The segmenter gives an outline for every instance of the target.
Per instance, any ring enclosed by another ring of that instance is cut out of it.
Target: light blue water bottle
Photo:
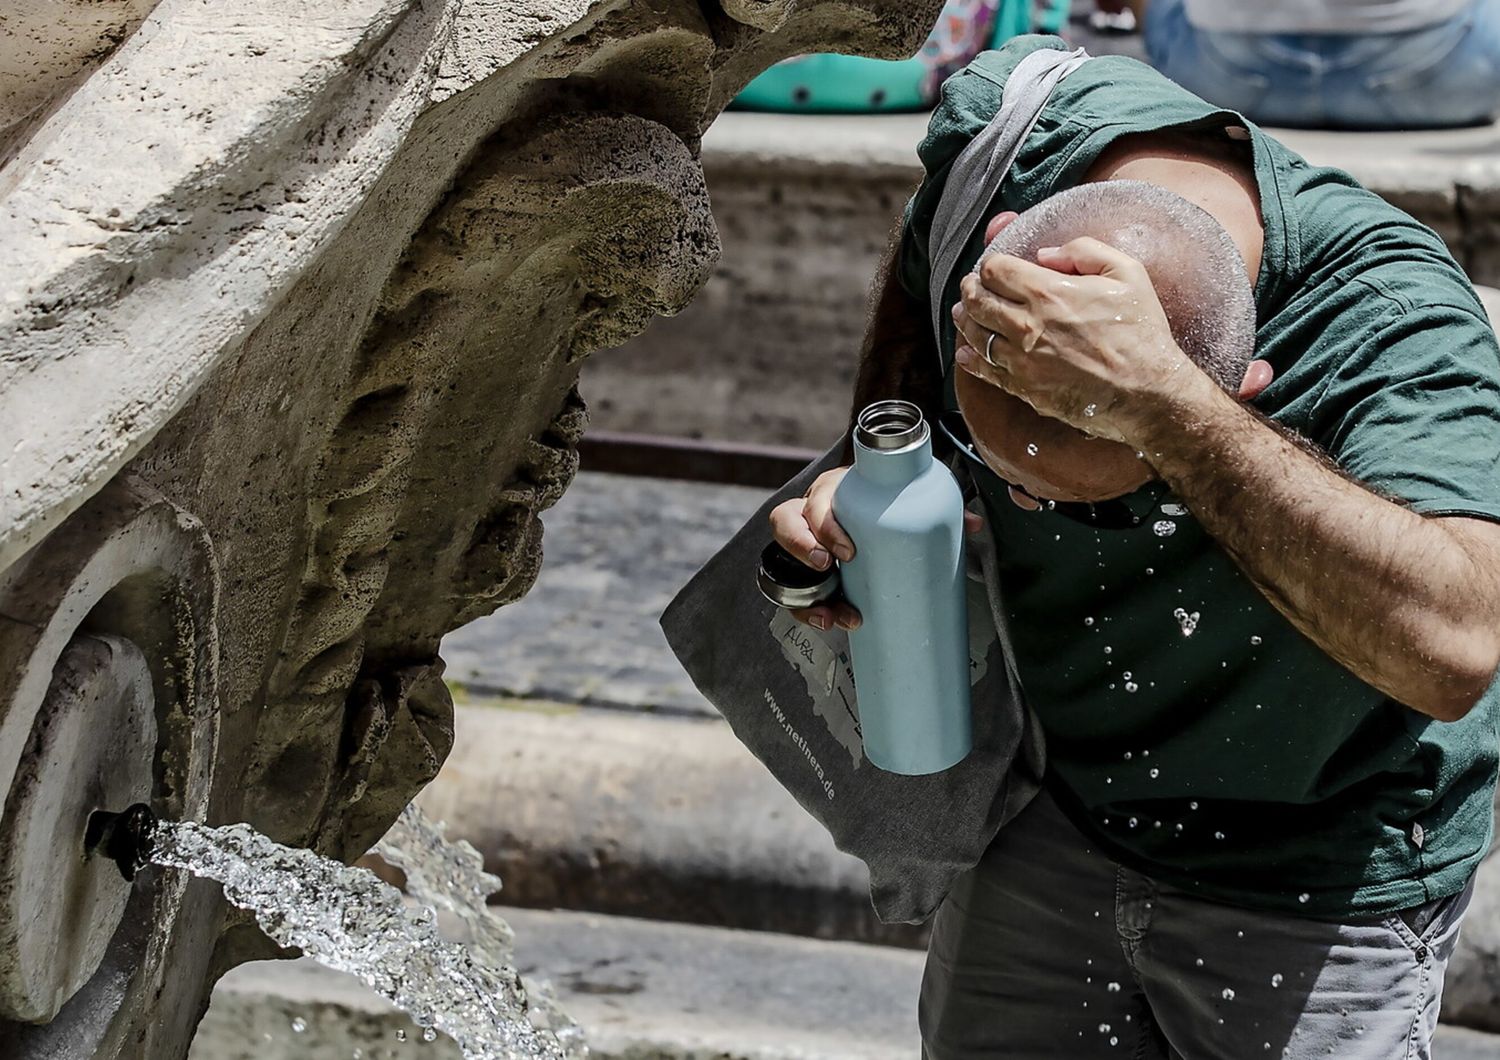
[[[855,544],[855,559],[841,564],[839,577],[845,597],[861,612],[863,622],[849,637],[864,749],[869,760],[882,770],[911,775],[938,773],[960,762],[971,750],[971,716],[962,492],[950,471],[932,456],[930,429],[919,409],[909,402],[890,400],[870,404],[858,417],[854,432],[855,463],[838,487],[833,500],[834,515]]]

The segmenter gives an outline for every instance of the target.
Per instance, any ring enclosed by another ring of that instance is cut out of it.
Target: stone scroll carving
[[[270,952],[257,931],[222,908],[213,890],[164,876],[132,889],[73,865],[51,908],[37,906],[36,880],[60,863],[27,836],[68,835],[86,804],[146,797],[164,812],[218,822],[244,819],[276,838],[349,858],[367,848],[440,765],[455,736],[438,647],[444,633],[527,592],[542,560],[540,515],[569,485],[587,415],[575,388],[582,361],[688,303],[719,252],[696,150],[703,129],[751,76],[788,54],[830,47],[893,57],[913,52],[936,13],[937,0],[735,0],[337,0],[168,0],[39,5],[27,1],[0,27],[0,83],[25,86],[0,113],[0,655],[0,792],[7,792],[0,863],[0,1038],[16,1057],[180,1058],[209,983],[229,965]],[[53,916],[87,924],[81,937],[47,957],[16,926]],[[80,721],[107,717],[112,743]]]

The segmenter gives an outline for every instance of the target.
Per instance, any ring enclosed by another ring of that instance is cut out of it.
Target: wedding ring
[[[983,353],[984,360],[992,366],[998,368],[1000,367],[993,359],[991,355],[991,346],[996,336],[996,332],[990,331],[987,337]]]

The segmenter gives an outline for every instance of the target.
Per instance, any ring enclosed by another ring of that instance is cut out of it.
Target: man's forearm
[[[1169,409],[1155,410],[1134,438],[1150,463],[1273,605],[1326,653],[1368,683],[1414,709],[1445,720],[1462,716],[1488,686],[1500,657],[1500,616],[1494,603],[1500,596],[1492,564],[1478,561],[1448,520],[1425,518],[1362,488],[1223,393],[1204,377],[1204,385]]]

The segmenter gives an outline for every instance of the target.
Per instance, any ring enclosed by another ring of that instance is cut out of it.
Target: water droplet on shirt
[[[1128,693],[1133,693],[1137,691],[1139,687],[1138,684],[1132,681],[1126,681],[1124,687]]]
[[[1089,617],[1085,617],[1084,624],[1091,627],[1095,624],[1095,619],[1091,616]]]
[[[1098,1027],[1099,1033],[1106,1034],[1111,1030],[1111,1025],[1107,1023],[1101,1023]]]
[[[299,1034],[304,1033],[307,1029],[307,1023],[302,1017],[296,1017],[291,1020],[290,1026],[293,1032]]]
[[[1134,754],[1130,751],[1126,751],[1123,756],[1126,761],[1132,760]]]
[[[1197,967],[1204,967],[1204,961],[1201,957],[1196,959],[1195,963]]]
[[[1198,801],[1191,801],[1189,804],[1189,809],[1196,811],[1199,807]]]
[[[1226,837],[1222,831],[1216,831],[1214,834],[1214,838],[1217,840],[1222,840]]]
[[[1180,822],[1175,825],[1175,831],[1180,834],[1184,829],[1184,825]]]
[[[1136,828],[1139,822],[1137,817],[1131,817],[1128,823],[1130,828]]]
[[[1170,520],[1159,520],[1154,522],[1152,528],[1157,537],[1168,537],[1175,533],[1178,524]]]
[[[407,1038],[406,1030],[398,1028],[395,1033],[396,1040],[400,1042],[405,1042]]]
[[[1301,893],[1303,894],[1299,894],[1298,899],[1299,903],[1307,903],[1310,899],[1310,894],[1306,893]]]
[[[1149,772],[1149,776],[1153,779],[1155,779],[1159,776],[1160,768],[1153,767]]]
[[[1160,505],[1160,509],[1162,513],[1169,516],[1180,517],[1185,516],[1189,514],[1188,509],[1182,504],[1169,502]]]
[[[1235,997],[1235,992],[1233,989],[1225,987],[1221,995],[1224,1000],[1233,1000]]]
[[[1250,644],[1253,646],[1258,646],[1262,644],[1262,637],[1258,635],[1252,635],[1250,638]]]
[[[423,1031],[422,1037],[424,1042],[432,1042],[436,1040],[438,1033],[434,1028],[428,1028]]]
[[[1112,993],[1119,993],[1121,990],[1121,984],[1117,982],[1109,982],[1107,985],[1107,990]]]
[[[1038,446],[1034,443],[1028,443],[1026,450],[1029,455],[1034,457],[1038,455],[1039,451]]]
[[[1154,575],[1154,568],[1147,567],[1145,573],[1149,576]]]
[[[1112,647],[1107,645],[1103,648],[1104,654],[1112,654]]]
[[[1196,629],[1200,619],[1200,612],[1187,612],[1184,608],[1178,607],[1173,611],[1173,616],[1177,621],[1183,636],[1191,636]]]
[[[1275,973],[1271,978],[1271,986],[1278,989],[1284,980],[1282,973]]]
[[[1117,1036],[1111,1036],[1109,1039],[1109,1045],[1113,1047],[1118,1045],[1118,1040],[1119,1040]]]

